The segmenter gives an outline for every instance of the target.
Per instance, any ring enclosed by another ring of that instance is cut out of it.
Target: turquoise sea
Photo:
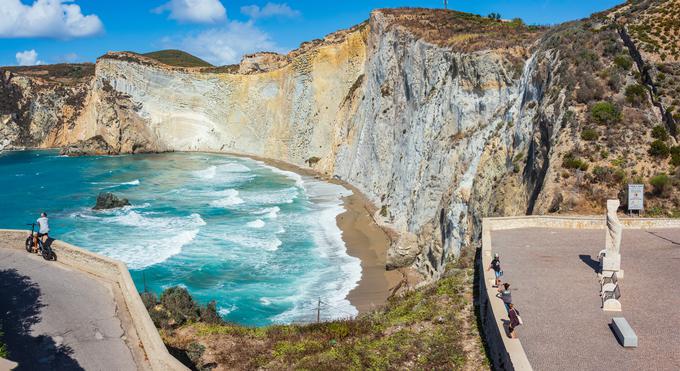
[[[68,158],[55,151],[17,151],[0,153],[0,228],[24,229],[44,211],[48,213],[53,237],[125,262],[139,290],[149,289],[157,293],[170,286],[183,285],[201,302],[217,301],[219,311],[226,320],[248,325],[310,321],[316,317],[316,303],[319,298],[330,304],[321,312],[324,319],[353,316],[358,312],[346,299],[346,295],[359,281],[361,275],[360,260],[348,255],[334,217],[343,211],[341,196],[352,193],[343,187],[275,168],[254,160],[224,155],[197,153],[179,153]],[[93,211],[97,193],[107,191],[129,199],[133,206],[109,211]]]

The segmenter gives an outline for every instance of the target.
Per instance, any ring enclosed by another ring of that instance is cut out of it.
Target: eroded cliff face
[[[281,68],[283,58],[274,58],[278,68],[250,68],[254,57],[248,57],[248,73],[212,73],[194,69],[172,68],[142,57],[120,53],[102,57],[98,61],[79,115],[68,122],[67,129],[35,138],[39,147],[68,146],[95,137],[121,153],[153,151],[216,151],[252,154],[314,167],[317,171],[346,180],[359,188],[378,206],[377,221],[400,234],[389,254],[389,267],[414,266],[429,278],[439,277],[447,257],[457,254],[469,238],[473,199],[482,192],[495,194],[498,184],[484,180],[506,175],[508,160],[490,148],[502,147],[506,157],[512,158],[515,147],[527,146],[531,132],[530,119],[521,118],[531,69],[521,69],[531,52],[530,45],[518,45],[501,50],[460,51],[430,43],[394,23],[390,15],[374,11],[369,23],[295,55]],[[527,194],[516,190],[512,200],[506,200],[509,211],[525,211]],[[522,121],[522,125],[507,125],[514,120]],[[485,210],[487,201],[474,207]]]
[[[79,143],[74,148],[101,143],[102,150],[118,153],[161,151],[216,151],[258,155],[310,167],[328,176],[340,178],[358,187],[377,205],[376,221],[398,233],[388,255],[388,267],[414,266],[428,278],[438,279],[447,260],[479,236],[482,216],[554,212],[563,204],[564,178],[561,162],[588,110],[570,101],[575,86],[569,80],[565,51],[552,44],[538,31],[528,31],[520,25],[507,25],[456,13],[402,10],[373,12],[368,23],[306,45],[285,56],[270,54],[248,56],[239,68],[228,73],[202,68],[169,67],[151,59],[127,53],[113,53],[98,59],[95,73],[60,91],[53,85],[38,94],[32,86],[41,81],[39,77],[4,78],[1,85],[3,100],[0,142],[15,146],[66,147]],[[478,35],[442,32],[433,21],[444,19],[445,28],[456,22],[445,17],[462,17],[461,22],[477,22],[485,32]],[[507,29],[506,43],[497,39]]]

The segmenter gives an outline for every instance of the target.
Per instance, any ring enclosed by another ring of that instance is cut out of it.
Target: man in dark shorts
[[[46,212],[42,212],[40,218],[37,219],[36,222],[38,225],[39,229],[34,241],[34,252],[37,252],[38,246],[37,240],[39,237],[44,245],[49,236],[48,235],[50,230],[49,225],[49,221]]]

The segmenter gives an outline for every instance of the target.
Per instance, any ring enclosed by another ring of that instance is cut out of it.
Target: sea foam
[[[227,189],[218,193],[219,195],[225,197],[213,201],[209,204],[214,207],[227,208],[231,206],[238,205],[244,203],[244,200],[239,197],[239,191],[232,189]]]
[[[246,225],[251,228],[257,228],[255,229],[263,228],[266,224],[263,220],[259,219],[252,221],[247,223]]]

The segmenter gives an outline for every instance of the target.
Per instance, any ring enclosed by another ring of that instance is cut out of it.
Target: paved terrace
[[[7,248],[14,240],[2,240],[0,244],[0,301],[1,322],[11,359],[19,363],[20,369],[33,370],[81,370],[132,370],[137,369],[132,353],[125,341],[125,333],[118,315],[111,285],[86,274],[68,268],[58,263],[48,262],[39,256],[22,250]]]
[[[55,241],[52,246],[58,257],[58,261],[46,261],[40,256],[26,252],[23,245],[28,232],[9,230],[0,230],[0,321],[11,360],[19,363],[18,370],[188,370],[168,353],[139,296],[125,265],[120,262],[98,255],[61,241]],[[0,361],[0,370],[8,366]]]
[[[625,278],[620,281],[622,312],[602,312],[596,273],[598,252],[604,248],[604,230],[529,228],[491,231],[492,253],[499,252],[504,273],[503,280],[511,284],[513,300],[521,314],[524,324],[517,331],[522,346],[534,370],[599,370],[606,369],[633,370],[680,370],[680,258],[680,229],[624,229],[621,250]],[[622,348],[608,325],[615,316],[624,316],[638,335],[639,348]]]

